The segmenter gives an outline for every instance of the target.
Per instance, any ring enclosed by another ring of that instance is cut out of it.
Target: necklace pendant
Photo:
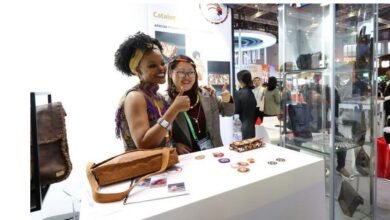
[[[196,119],[194,119],[194,122],[198,124],[198,120]]]

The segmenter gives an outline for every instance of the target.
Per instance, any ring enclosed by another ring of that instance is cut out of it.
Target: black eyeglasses
[[[189,72],[181,71],[175,71],[178,75],[180,78],[184,78],[186,76],[190,78],[194,78],[196,73],[195,71],[187,71]]]

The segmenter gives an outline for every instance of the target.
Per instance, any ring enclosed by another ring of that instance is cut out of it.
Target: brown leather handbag
[[[43,105],[37,106],[37,134],[39,149],[39,165],[41,185],[49,185],[66,179],[70,174],[72,169],[72,165],[69,154],[65,123],[65,118],[66,114],[61,102],[56,102]]]
[[[124,199],[139,182],[153,175],[163,172],[169,167],[179,162],[177,153],[175,148],[163,147],[165,148],[159,148],[147,150],[140,150],[128,151],[103,161],[97,164],[92,163],[88,163],[86,170],[87,177],[90,184],[93,198],[97,202],[104,203],[118,201]],[[108,185],[135,178],[140,177],[135,184],[134,184],[128,189],[124,191],[116,193],[102,193],[98,192],[99,187]]]
[[[339,204],[344,214],[350,217],[353,217],[353,215],[358,206],[364,204],[364,200],[358,193],[351,185],[350,183],[346,181],[342,181],[342,185],[340,191],[340,193],[338,199]]]

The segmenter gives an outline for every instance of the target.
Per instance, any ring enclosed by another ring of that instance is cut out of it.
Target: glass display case
[[[350,214],[354,218],[369,218],[374,219],[375,213],[376,190],[375,180],[376,142],[374,117],[376,113],[376,82],[377,74],[374,68],[375,53],[374,46],[377,36],[376,18],[377,10],[377,4],[295,4],[282,6],[279,11],[279,61],[283,74],[282,111],[283,115],[282,142],[283,146],[291,149],[308,151],[324,157],[327,172],[326,177],[326,190],[329,201],[329,219],[342,219]],[[351,213],[346,213],[342,206],[338,202],[343,181],[348,182],[364,201]],[[364,163],[356,157],[363,156],[363,151],[369,155]]]

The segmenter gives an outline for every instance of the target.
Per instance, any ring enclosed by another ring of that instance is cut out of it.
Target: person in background
[[[363,75],[355,73],[352,82],[352,100],[357,103],[357,107],[358,108],[354,109],[352,126],[351,129],[353,141],[359,146],[363,146],[365,141],[366,132],[367,130],[365,120],[365,114],[364,112],[362,103],[369,97],[368,84],[362,80],[362,76]]]
[[[159,85],[165,83],[166,79],[166,68],[162,54],[162,47],[159,41],[143,33],[139,32],[124,41],[119,47],[115,54],[115,67],[126,76],[137,76],[141,82],[128,90],[122,98],[116,113],[116,134],[118,138],[122,137],[126,151],[136,149],[146,149],[165,146],[169,143],[169,130],[173,121],[180,112],[187,111],[190,106],[190,100],[188,96],[177,95],[171,105],[169,106],[162,95],[157,92]]]
[[[340,114],[339,113],[339,105],[341,102],[341,100],[338,89],[336,89],[340,87],[340,81],[341,83],[339,76],[336,75],[336,79],[335,98],[335,143],[342,143],[343,141],[344,136],[340,131],[339,127],[341,124],[339,118]],[[345,163],[346,159],[347,151],[343,149],[340,149],[340,150],[336,152],[337,160],[336,173],[345,177],[348,178],[350,177],[350,173],[348,171],[345,167]],[[330,88],[328,85],[326,88],[326,100],[330,100]],[[330,101],[326,102],[329,103],[327,107],[327,112],[330,108]],[[328,126],[329,129],[330,127],[332,122],[330,122]]]
[[[262,122],[263,120],[263,111],[260,111],[261,101],[263,95],[264,89],[262,85],[262,79],[259,77],[257,76],[253,78],[253,84],[255,88],[251,90],[253,92],[257,103],[256,108],[257,113],[256,116],[256,121],[259,116]]]
[[[385,93],[387,87],[390,83],[390,70],[387,70],[385,73],[385,75],[380,76],[377,78],[378,84],[378,92],[379,98],[383,98],[381,96],[385,97],[386,96]]]
[[[387,70],[386,73],[386,81],[381,84],[383,84],[382,87],[384,87],[383,94],[384,98],[384,102],[385,118],[387,121],[387,118],[390,114],[390,81],[390,70]]]
[[[370,97],[369,87],[368,84],[364,81],[363,74],[355,65],[355,71],[352,75],[352,99],[354,106],[352,117],[352,124],[351,128],[352,140],[355,145],[359,147],[354,147],[356,157],[359,158],[359,154],[361,150],[365,151],[364,150],[363,146],[365,142],[365,139],[367,131],[365,112],[363,108],[364,104],[367,104],[367,98]],[[368,160],[364,160],[368,163],[363,168],[360,163],[358,168],[358,163],[356,160],[356,168],[359,173],[364,176],[369,175],[369,165]]]
[[[280,111],[280,96],[281,96],[278,88],[277,87],[277,80],[276,78],[272,76],[273,77],[269,77],[267,87],[264,92],[265,93],[265,97],[264,102],[265,100],[264,111],[264,115],[265,117],[270,116],[275,116],[279,115]]]
[[[240,89],[236,92],[234,100],[235,100],[235,114],[238,114],[241,122],[242,139],[246,139],[255,137],[255,124],[257,116],[257,112],[256,108],[257,104],[255,96],[252,91],[254,88],[252,80],[251,73],[247,70],[242,70],[237,74],[237,78],[239,83]]]
[[[235,107],[233,100],[229,92],[226,88],[227,84],[225,83],[221,96],[217,97],[215,93],[206,88],[198,86],[198,76],[196,70],[196,66],[194,62],[190,57],[183,55],[178,55],[169,62],[168,69],[168,101],[171,102],[180,97],[180,88],[182,88],[183,94],[190,99],[190,108],[178,114],[173,123],[172,131],[173,135],[173,144],[179,154],[184,154],[198,151],[216,147],[223,146],[221,137],[219,115],[226,116],[233,116]]]

